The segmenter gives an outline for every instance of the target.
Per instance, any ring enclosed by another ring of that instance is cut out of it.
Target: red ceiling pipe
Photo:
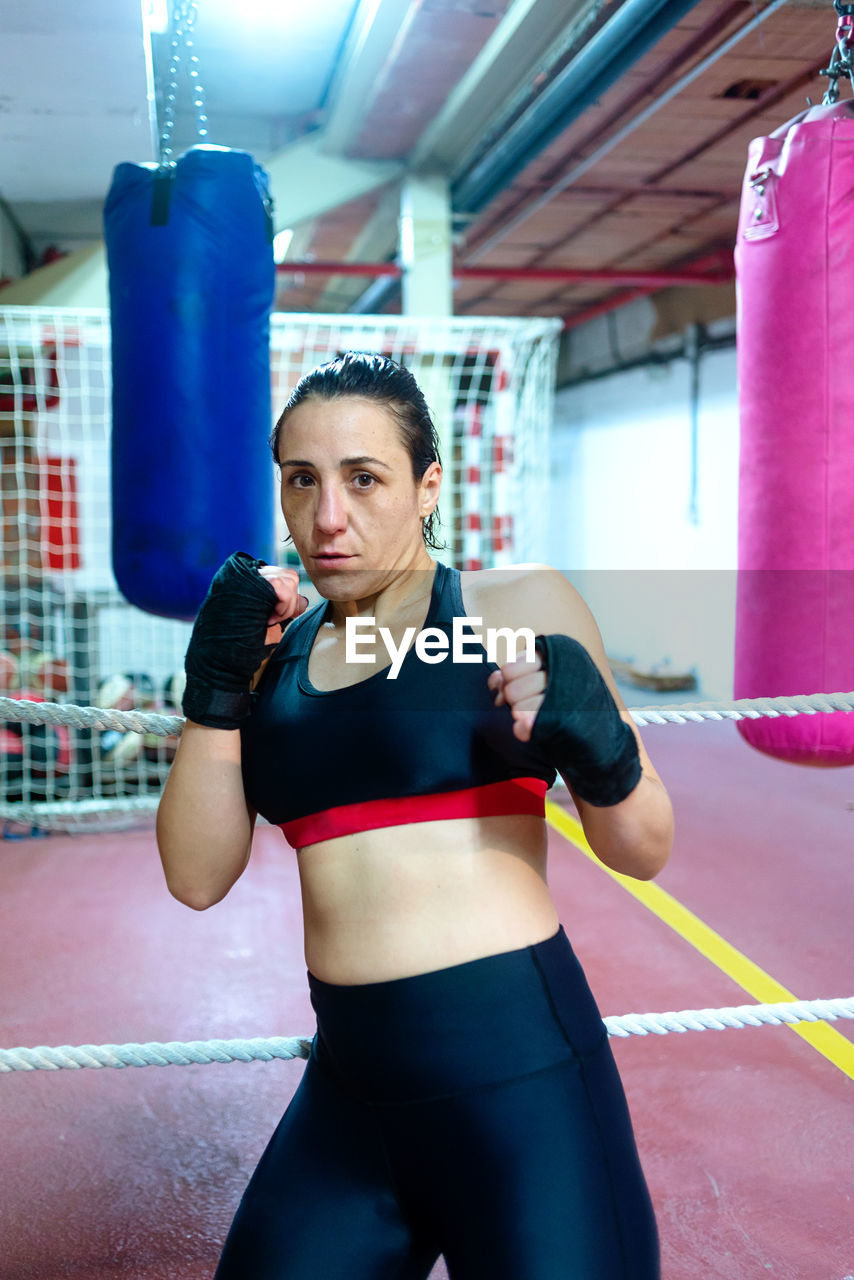
[[[563,329],[572,329],[636,300],[648,296],[657,290],[653,288],[643,287],[626,292],[621,292],[599,301],[577,312],[563,318]],[[731,259],[731,251],[722,250],[703,257],[692,264],[695,283],[705,283],[720,284],[730,283],[734,278],[734,269]],[[710,277],[709,271],[715,272],[714,276]]]
[[[731,271],[722,270],[715,264],[717,269],[654,271],[619,269],[597,269],[465,267],[453,268],[454,279],[487,279],[499,282],[528,282],[603,283],[653,290],[671,286],[703,285],[724,283],[731,278]],[[388,276],[398,278],[403,274],[401,268],[392,263],[336,262],[313,261],[309,262],[285,262],[277,265],[277,272],[284,274],[363,276]]]
[[[578,312],[563,318],[563,329],[567,330],[577,327],[609,312],[641,298],[648,296],[654,291],[650,289],[645,288],[617,294],[589,306]]]

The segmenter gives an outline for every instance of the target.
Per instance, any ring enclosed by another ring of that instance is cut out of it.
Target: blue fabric
[[[241,1201],[214,1280],[424,1280],[442,1253],[452,1280],[658,1280],[659,1268],[657,1231],[623,1091],[601,1018],[581,967],[562,928],[553,937],[533,946],[414,977],[356,986],[333,986],[308,975],[318,1028],[302,1080]]]
[[[155,614],[188,620],[194,618],[216,569],[238,546],[267,561],[274,559],[274,483],[267,441],[271,420],[269,321],[275,286],[267,175],[246,152],[196,146],[181,157],[164,183],[154,166],[127,163],[117,166],[105,205],[104,227],[109,269],[113,382],[112,483],[113,505],[113,568],[120,588],[130,603]],[[151,221],[156,184],[164,195],[156,214],[166,219],[161,226]]]

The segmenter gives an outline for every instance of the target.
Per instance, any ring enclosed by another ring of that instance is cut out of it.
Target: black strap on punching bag
[[[176,168],[174,163],[160,165],[153,182],[150,222],[151,226],[164,226],[168,224],[173,187]]]

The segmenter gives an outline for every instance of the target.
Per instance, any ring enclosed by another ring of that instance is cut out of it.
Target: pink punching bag
[[[854,103],[847,101],[809,109],[771,135],[752,141],[743,190],[736,251],[740,428],[739,518],[734,691],[736,699],[854,691],[854,305]],[[752,747],[784,761],[821,766],[854,764],[854,713],[837,712],[736,722],[739,733]]]

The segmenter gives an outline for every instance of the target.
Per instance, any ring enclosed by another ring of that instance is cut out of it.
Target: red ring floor
[[[248,871],[225,901],[206,913],[193,913],[171,899],[165,889],[150,827],[120,833],[39,838],[0,843],[0,923],[3,945],[0,1042],[4,1047],[311,1033],[295,857],[275,830],[261,827]],[[0,1078],[3,1151],[0,1202],[0,1274],[5,1280],[200,1279],[211,1275],[236,1202],[304,1067],[297,1061],[198,1067],[11,1073]],[[614,1041],[659,1222],[665,1280],[843,1280],[854,1275],[852,1079],[787,1028],[765,1027]],[[801,999],[852,996],[852,907],[854,900],[854,772],[797,768],[765,758],[744,745],[731,723],[646,728],[644,740],[675,804],[677,831],[673,857],[657,882]],[[604,1015],[753,1003],[749,995],[553,830],[550,837],[550,882],[561,920],[581,957]],[[854,1022],[836,1022],[837,1030],[851,1041]]]

